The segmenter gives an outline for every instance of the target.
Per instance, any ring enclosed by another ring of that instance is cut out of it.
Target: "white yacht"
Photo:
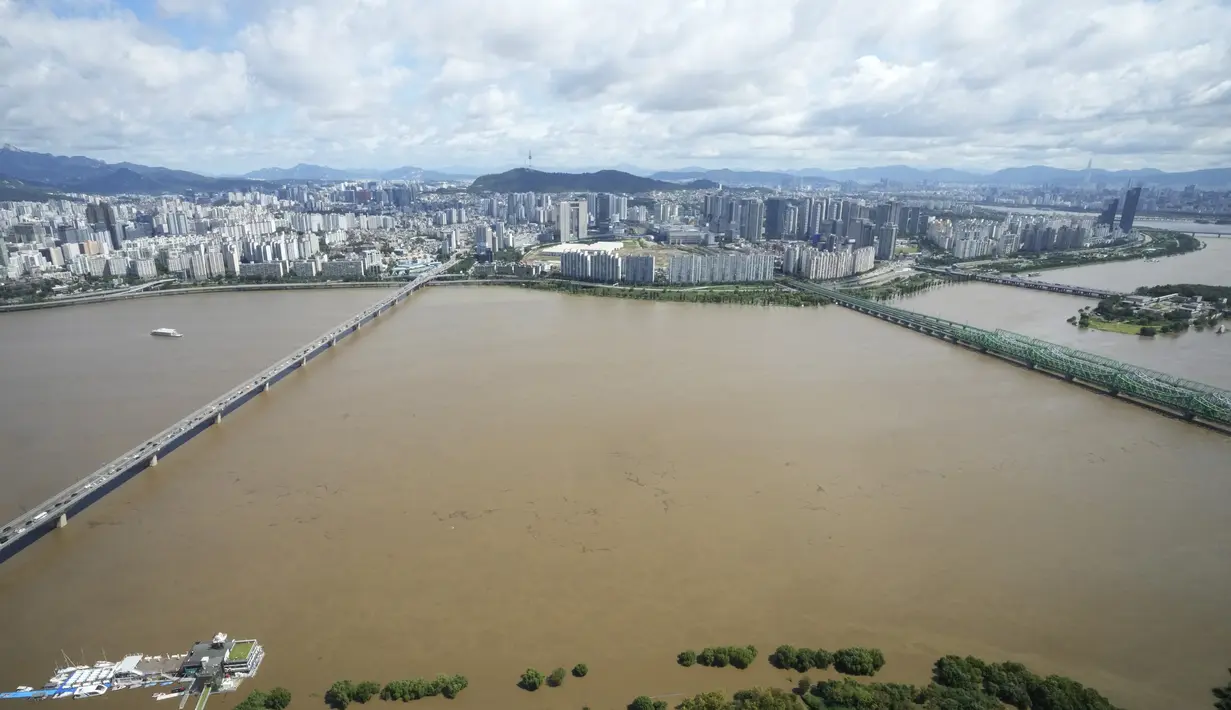
[[[169,337],[179,338],[183,335],[173,328],[156,328],[149,333],[154,336]]]
[[[72,694],[73,698],[95,697],[106,693],[108,689],[108,685],[98,683],[78,687]]]

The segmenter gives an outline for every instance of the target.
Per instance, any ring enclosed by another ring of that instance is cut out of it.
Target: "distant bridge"
[[[787,279],[792,287],[826,296],[840,305],[922,333],[973,349],[1117,397],[1121,397],[1164,413],[1202,424],[1225,433],[1231,433],[1231,391],[1183,379],[1003,330],[990,331],[885,305],[806,281]]]
[[[1121,292],[1055,283],[1010,276],[1001,276],[971,272],[949,268],[945,269],[915,265],[911,267],[916,270],[958,280],[973,280],[1004,285],[1100,299],[1128,295]]]
[[[50,531],[67,525],[68,519],[100,499],[143,470],[158,465],[159,461],[211,426],[221,424],[225,418],[284,378],[408,297],[412,293],[437,277],[455,263],[456,259],[425,273],[388,296],[298,349],[268,368],[82,479],[14,519],[0,529],[0,562],[5,561]]]

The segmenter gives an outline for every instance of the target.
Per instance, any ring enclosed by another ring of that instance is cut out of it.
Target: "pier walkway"
[[[1002,276],[965,271],[951,268],[946,269],[915,265],[910,268],[922,272],[960,280],[975,280],[984,282],[1086,297],[1099,299],[1127,295],[1120,292],[1027,279],[1013,276]]]
[[[812,282],[789,279],[785,282],[794,288],[827,296],[844,307],[1041,372],[1190,421],[1196,422],[1226,433],[1231,433],[1231,391],[1183,379],[1003,330],[990,331],[856,297]]]
[[[69,519],[146,468],[157,466],[160,460],[211,426],[222,423],[223,419],[288,375],[379,316],[440,275],[453,265],[455,259],[423,274],[378,302],[325,333],[226,393],[72,485],[27,511],[0,528],[0,563],[5,561],[48,532],[66,525]]]

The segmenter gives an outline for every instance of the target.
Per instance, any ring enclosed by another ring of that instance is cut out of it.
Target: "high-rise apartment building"
[[[876,260],[887,261],[893,259],[895,252],[898,228],[896,223],[886,223],[877,228]]]
[[[87,220],[98,229],[108,232],[111,248],[120,249],[122,245],[122,235],[117,226],[117,220],[114,207],[104,201],[99,203],[91,203],[87,205],[86,214]]]
[[[764,202],[765,226],[765,236],[772,239],[776,238],[780,239],[784,236],[787,218],[788,200],[781,198],[770,198]]]
[[[739,205],[741,218],[739,236],[746,241],[759,242],[764,239],[765,204],[759,199],[752,198],[741,200]]]
[[[562,201],[557,204],[556,218],[559,241],[565,243],[587,239],[589,214],[588,206],[586,201]]]

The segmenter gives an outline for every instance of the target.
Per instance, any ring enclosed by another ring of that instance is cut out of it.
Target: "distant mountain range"
[[[39,200],[55,194],[78,193],[105,195],[128,194],[153,194],[195,192],[216,192],[247,188],[260,184],[247,179],[206,177],[195,173],[128,163],[111,164],[82,156],[69,157],[24,151],[7,144],[0,148],[0,199],[24,199]]]
[[[538,171],[524,168],[480,176],[471,186],[471,191],[586,191],[633,192],[717,186],[802,187],[846,183],[875,183],[882,180],[907,185],[929,183],[1075,187],[1086,183],[1122,186],[1131,181],[1140,185],[1179,188],[1192,184],[1207,189],[1231,188],[1231,167],[1170,173],[1150,168],[1135,170],[1072,170],[1040,166],[1010,168],[988,173],[950,169],[924,169],[901,165],[834,170],[815,168],[773,171],[708,169],[692,166],[672,171],[651,172],[623,164],[624,170],[602,170],[578,173]],[[350,170],[303,163],[290,168],[264,168],[241,176],[213,177],[190,172],[124,162],[115,164],[80,156],[62,156],[26,151],[7,145],[0,147],[0,200],[39,200],[66,192],[104,195],[218,192],[257,187],[272,188],[269,182],[366,180],[467,181],[467,174],[405,166],[392,169]]]
[[[1086,170],[1072,170],[1040,166],[1009,168],[990,173],[979,173],[945,168],[929,170],[900,165],[834,170],[812,168],[774,172],[758,171],[707,170],[698,168],[650,173],[649,177],[662,180],[679,181],[706,179],[729,185],[774,187],[851,182],[868,184],[882,180],[911,185],[925,182],[996,185],[1051,185],[1073,187],[1089,182],[1093,184],[1122,185],[1132,181],[1139,184],[1166,187],[1182,187],[1192,184],[1206,188],[1219,188],[1231,185],[1231,168],[1223,168],[1171,173],[1153,169],[1110,171],[1098,169]]]
[[[565,173],[545,172],[524,168],[519,168],[500,173],[480,176],[474,180],[468,190],[473,193],[494,192],[574,192],[580,191],[637,193],[660,190],[703,189],[717,187],[717,183],[704,179],[681,183],[643,177],[616,170],[603,170],[591,173]]]
[[[441,172],[410,166],[404,166],[388,170],[369,169],[349,170],[302,163],[290,168],[264,168],[244,174],[243,178],[273,181],[301,180],[314,181],[377,180],[402,180],[427,182],[466,181],[474,176]]]

